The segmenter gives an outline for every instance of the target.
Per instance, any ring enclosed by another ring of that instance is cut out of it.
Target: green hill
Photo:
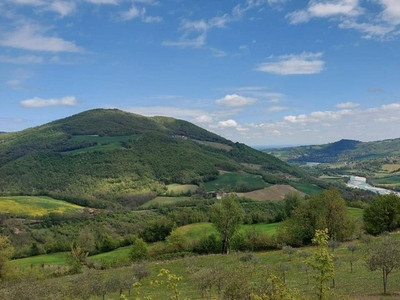
[[[284,181],[288,178],[298,178],[302,176],[302,172],[274,157],[239,143],[232,142],[186,121],[163,117],[146,117],[117,110],[95,109],[40,126],[0,136],[0,195],[46,195],[78,204],[99,207],[122,204],[134,206],[163,193],[167,190],[166,185],[173,183],[199,185],[217,178],[220,171],[247,172],[260,175],[266,183],[274,183]],[[249,164],[259,165],[257,170],[248,167]]]
[[[345,139],[332,143],[320,145],[314,145],[276,149],[270,149],[264,151],[279,158],[285,161],[294,162],[315,162],[326,163],[354,161],[360,161],[370,159],[376,159],[388,157],[400,157],[400,138],[396,139],[392,139],[379,141],[363,142],[352,140],[345,140]]]

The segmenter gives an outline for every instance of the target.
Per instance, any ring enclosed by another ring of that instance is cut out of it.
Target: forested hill
[[[40,126],[0,136],[0,194],[7,195],[25,194],[30,195],[48,195],[81,204],[96,206],[108,205],[136,195],[146,195],[153,196],[165,192],[165,184],[174,183],[188,183],[199,184],[216,178],[220,171],[231,171],[255,173],[263,177],[265,181],[272,183],[284,181],[288,178],[301,177],[303,173],[274,157],[239,143],[234,143],[188,122],[164,117],[146,117],[117,110],[95,109]]]
[[[320,145],[315,145],[283,148],[279,149],[270,149],[264,151],[279,158],[285,161],[294,162],[311,162],[330,163],[340,161],[358,161],[366,159],[388,157],[400,157],[400,138],[397,139],[393,139],[369,142],[362,142],[354,140],[345,140],[345,139],[332,143]]]

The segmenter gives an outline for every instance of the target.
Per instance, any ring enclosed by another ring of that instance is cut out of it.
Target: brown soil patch
[[[275,185],[270,187],[246,193],[238,193],[238,196],[249,198],[255,200],[273,200],[278,201],[283,200],[285,195],[290,192],[298,192],[304,195],[304,194],[293,187],[289,185]]]

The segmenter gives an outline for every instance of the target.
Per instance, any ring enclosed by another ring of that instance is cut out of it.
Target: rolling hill
[[[339,141],[327,144],[319,145],[314,145],[276,149],[270,149],[264,151],[268,153],[288,162],[312,162],[327,163],[353,161],[360,161],[369,159],[373,159],[389,157],[400,157],[400,138],[396,139],[368,142],[362,142],[354,140],[349,140],[343,139]]]
[[[268,154],[256,150],[243,144],[235,143],[188,122],[166,117],[146,117],[113,109],[94,109],[40,126],[0,136],[0,195],[47,195],[81,205],[97,207],[106,207],[112,205],[132,205],[164,193],[168,184],[174,183],[198,185],[216,179],[221,171],[250,173],[259,175],[267,183],[283,183],[303,176],[303,172]]]

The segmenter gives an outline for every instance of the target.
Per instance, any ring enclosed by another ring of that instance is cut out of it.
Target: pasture
[[[177,194],[183,194],[188,192],[189,191],[193,193],[198,189],[198,187],[197,185],[187,184],[184,185],[180,184],[171,184],[167,185],[167,192]]]
[[[149,201],[142,205],[141,204],[141,208],[147,208],[157,204],[160,205],[172,204],[188,200],[190,200],[190,197],[165,197],[159,196]]]
[[[46,215],[50,213],[62,213],[83,210],[83,207],[63,201],[54,199],[50,197],[42,196],[11,196],[9,197],[0,197],[0,212],[14,216],[21,216],[38,217]]]
[[[204,186],[207,191],[216,191],[220,189],[237,187],[241,185],[244,186],[250,190],[256,190],[271,186],[271,185],[263,181],[263,179],[258,175],[249,174],[245,173],[226,172],[219,175],[217,179],[209,182],[204,183]]]
[[[297,189],[298,190],[306,194],[310,195],[314,195],[322,193],[323,189],[320,187],[314,184],[306,183],[295,182],[291,182],[291,185]]]

